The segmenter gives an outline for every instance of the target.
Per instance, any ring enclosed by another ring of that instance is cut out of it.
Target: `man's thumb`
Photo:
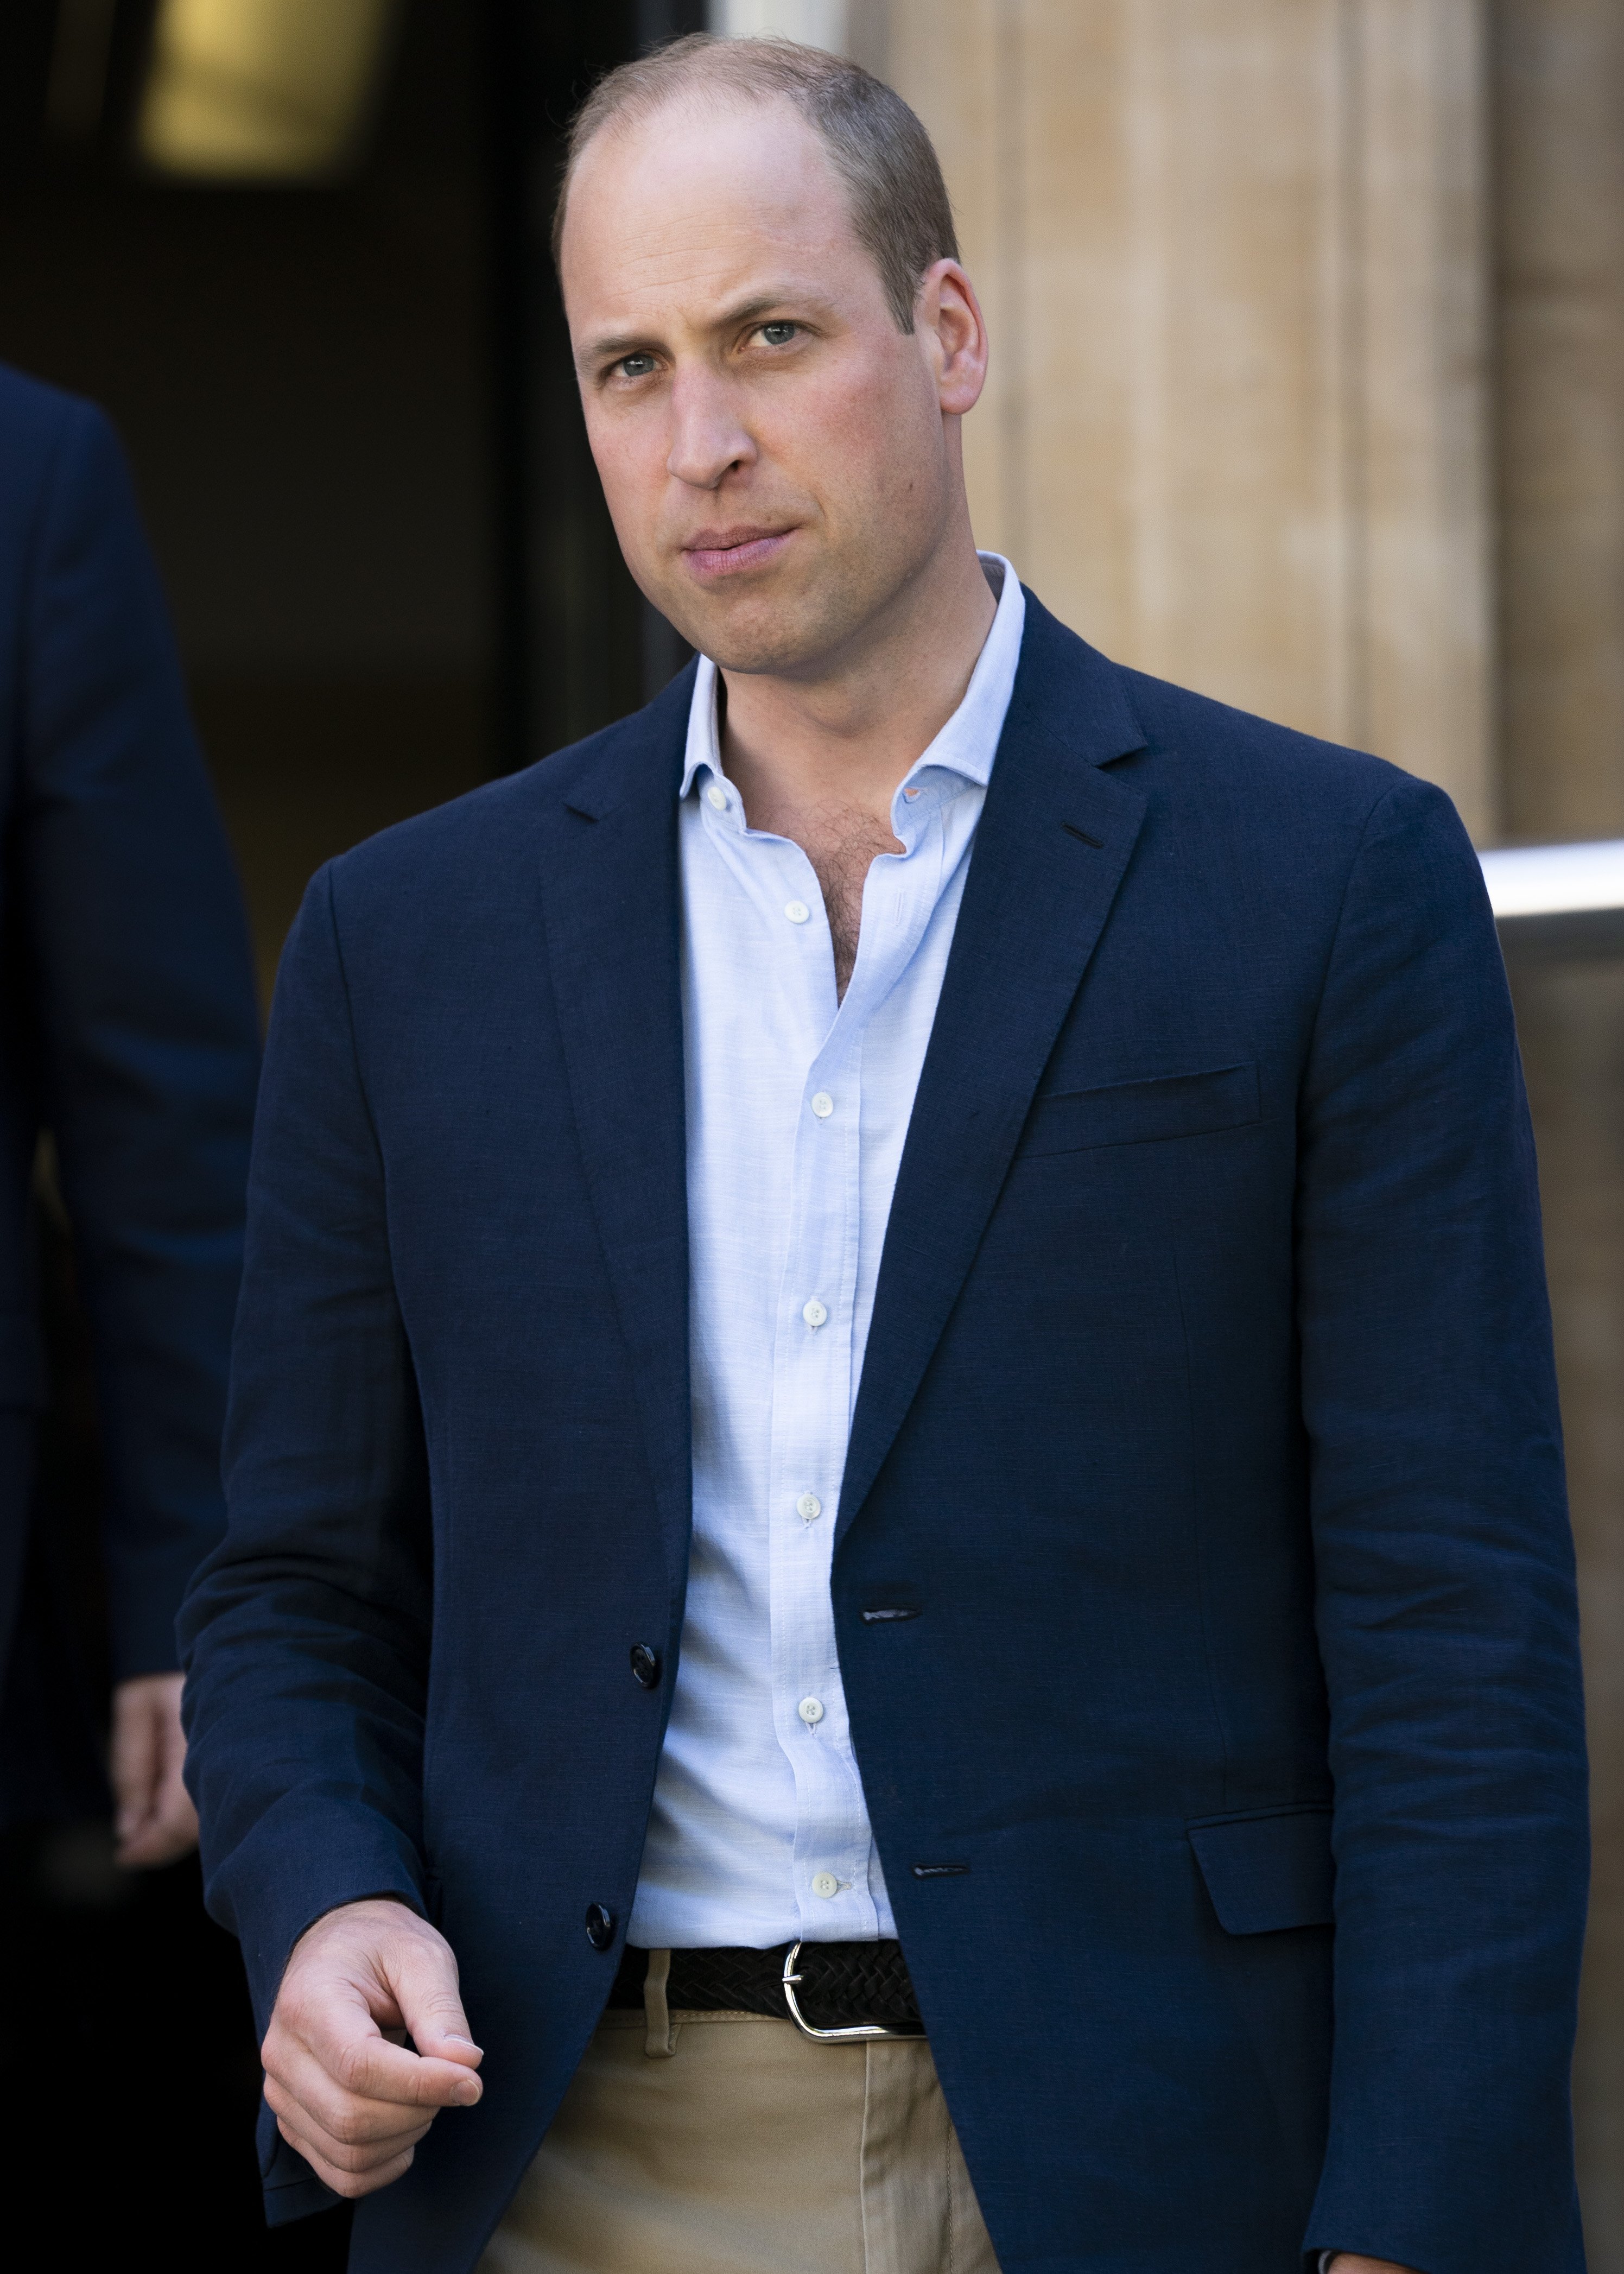
[[[421,2057],[453,2061],[475,2068],[483,2058],[482,2050],[473,2042],[459,1994],[455,1962],[448,1946],[436,1937],[433,1942],[416,1937],[391,1967],[392,1985],[403,2023]]]

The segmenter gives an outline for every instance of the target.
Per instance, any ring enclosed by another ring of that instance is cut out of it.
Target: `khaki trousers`
[[[602,2020],[551,2128],[479,2264],[478,2274],[999,2274],[925,2040],[874,2040],[830,2046],[806,2038],[790,2022],[729,2012],[665,2012],[662,1991],[647,2014],[611,2009]]]

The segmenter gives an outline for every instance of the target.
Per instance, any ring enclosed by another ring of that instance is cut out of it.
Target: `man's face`
[[[571,185],[562,251],[563,288],[591,444],[622,550],[640,587],[693,644],[735,671],[814,674],[850,647],[911,584],[944,538],[959,498],[957,418],[979,392],[981,366],[957,373],[933,315],[940,284],[927,293],[919,327],[899,333],[874,260],[855,237],[846,193],[817,137],[786,100],[722,105],[676,101],[635,125],[606,128],[583,152]],[[964,282],[951,267],[950,296]]]

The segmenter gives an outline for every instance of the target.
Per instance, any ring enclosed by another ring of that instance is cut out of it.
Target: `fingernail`
[[[480,2096],[480,2090],[476,2081],[470,2080],[467,2083],[459,2085],[454,2089],[454,2099],[456,2105],[472,2105]]]

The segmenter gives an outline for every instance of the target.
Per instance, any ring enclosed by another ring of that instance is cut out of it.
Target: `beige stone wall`
[[[1500,0],[1495,14],[1500,476],[1501,487],[1506,816],[1510,832],[1527,840],[1624,835],[1624,0]]]
[[[1503,776],[1507,830],[1530,841],[1624,832],[1624,0],[1498,0],[1493,11]],[[1522,975],[1516,998],[1540,1152],[1586,1653],[1596,1861],[1575,2085],[1580,2169],[1592,2274],[1624,2274],[1624,962],[1611,960]]]
[[[996,347],[990,394],[966,429],[976,523],[1062,615],[1116,657],[1318,733],[1368,745],[1448,787],[1480,838],[1494,832],[1485,53],[1476,0],[891,0],[883,11],[857,0],[851,43],[880,59],[936,135],[956,199],[968,266],[984,291]]]

